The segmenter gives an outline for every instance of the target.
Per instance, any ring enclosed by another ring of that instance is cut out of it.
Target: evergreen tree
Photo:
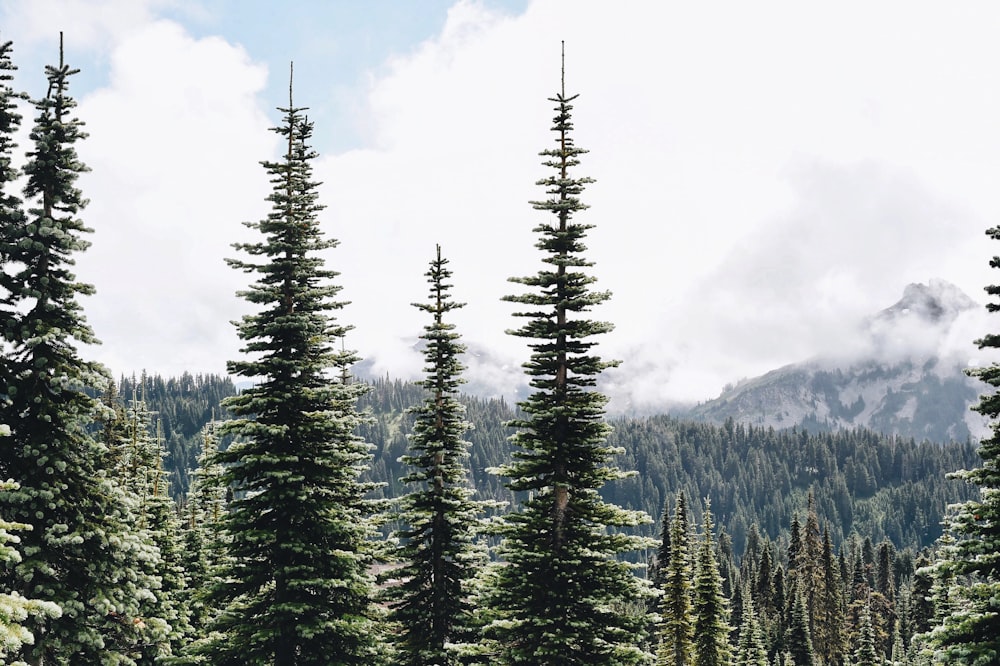
[[[225,468],[216,460],[219,449],[218,422],[212,420],[201,431],[201,449],[197,458],[198,466],[193,472],[189,492],[183,505],[181,542],[183,547],[181,561],[185,579],[181,605],[188,611],[192,640],[182,651],[188,663],[205,663],[198,655],[208,637],[208,629],[221,610],[211,597],[211,591],[218,583],[227,568],[228,558],[228,542],[223,531],[222,522],[227,509],[227,487],[222,480]]]
[[[1000,364],[995,362],[988,366],[970,370],[969,374],[988,384],[990,389],[982,395],[974,409],[991,420],[992,434],[981,441],[978,451],[982,463],[980,467],[955,472],[952,477],[964,480],[980,489],[981,497],[958,505],[948,528],[955,542],[949,547],[941,549],[941,558],[935,565],[938,579],[968,578],[968,583],[944,597],[956,596],[956,603],[945,602],[943,622],[930,633],[930,643],[937,651],[937,657],[954,663],[971,664],[995,663],[1000,657],[1000,561],[1000,389]],[[1000,334],[989,333],[976,341],[980,349],[994,349],[1000,347]],[[994,299],[1000,296],[1000,285],[989,285],[984,289]],[[1000,240],[1000,227],[992,227],[985,232],[992,240]],[[995,300],[985,306],[990,313],[1000,312],[1000,303]],[[992,268],[1000,268],[1000,257],[994,256],[989,263]]]
[[[803,595],[796,590],[793,595],[792,607],[784,644],[786,649],[798,666],[813,666],[815,662],[815,654],[809,628],[808,611]]]
[[[22,200],[7,190],[20,174],[13,162],[13,152],[17,145],[13,139],[20,126],[22,117],[18,112],[17,102],[26,96],[22,93],[16,92],[11,85],[13,81],[13,74],[17,69],[11,58],[13,47],[12,41],[0,42],[0,226],[6,229],[15,227],[23,221]],[[0,254],[0,268],[6,258]]]
[[[355,403],[365,387],[350,382],[348,366],[356,360],[352,353],[334,348],[349,328],[335,322],[331,313],[344,305],[333,299],[341,288],[330,283],[337,273],[325,268],[321,253],[337,243],[323,237],[317,216],[320,210],[311,164],[316,155],[308,145],[313,126],[292,100],[290,87],[288,108],[282,108],[285,123],[274,130],[285,140],[286,150],[282,161],[263,163],[273,183],[270,214],[259,222],[246,224],[261,233],[263,240],[234,246],[250,256],[249,260],[229,260],[231,266],[258,277],[241,296],[260,310],[239,321],[238,331],[249,359],[228,363],[229,374],[256,379],[257,384],[224,402],[236,418],[222,425],[222,432],[240,437],[215,459],[227,467],[222,479],[238,492],[224,521],[232,563],[213,597],[226,606],[213,625],[219,636],[206,647],[213,665],[371,664],[378,642],[376,610],[371,601],[373,594],[370,506],[363,497],[370,488],[357,479],[368,458],[367,446],[354,435],[359,421]]]
[[[545,267],[535,276],[511,279],[536,291],[505,298],[528,308],[514,315],[529,320],[511,334],[530,339],[531,357],[525,366],[533,392],[520,406],[525,416],[511,423],[516,428],[514,461],[501,470],[510,490],[528,495],[518,510],[507,515],[500,530],[504,539],[499,553],[508,565],[500,569],[493,605],[502,616],[488,628],[500,641],[510,663],[551,664],[621,664],[641,662],[648,657],[638,646],[645,618],[616,612],[614,603],[641,599],[645,593],[638,578],[617,556],[654,543],[624,534],[616,529],[650,521],[648,516],[603,501],[599,492],[606,482],[626,476],[610,460],[621,451],[606,444],[609,427],[603,418],[607,398],[594,389],[597,375],[611,364],[590,353],[596,343],[590,338],[610,330],[612,325],[585,318],[582,314],[609,298],[609,293],[590,290],[594,278],[581,270],[592,265],[582,256],[587,225],[573,221],[573,214],[586,209],[579,196],[590,179],[570,175],[583,151],[572,142],[571,103],[576,96],[566,96],[564,87],[554,98],[557,147],[541,152],[554,174],[540,181],[550,198],[533,204],[535,208],[552,214],[555,219],[536,226]]]
[[[728,601],[722,591],[722,578],[719,571],[712,532],[713,527],[709,500],[706,499],[702,537],[698,555],[693,608],[695,621],[694,628],[695,666],[722,666],[730,663],[730,651],[728,641],[730,630]]]
[[[155,589],[141,601],[140,610],[147,637],[139,649],[138,664],[154,664],[169,656],[178,655],[191,638],[192,630],[184,600],[186,590],[181,551],[180,528],[175,505],[168,492],[169,481],[163,467],[162,437],[153,435],[152,417],[144,399],[134,394],[128,413],[129,455],[124,461],[128,473],[122,480],[138,503],[135,529],[148,548],[141,565],[152,580]]]
[[[98,365],[82,360],[76,345],[97,343],[76,299],[93,292],[92,286],[78,282],[72,272],[73,255],[89,246],[81,236],[89,231],[78,217],[86,202],[74,183],[86,167],[78,160],[75,143],[85,137],[81,121],[71,115],[76,103],[68,93],[69,78],[78,71],[65,64],[60,36],[59,65],[46,67],[47,95],[33,103],[38,113],[30,136],[34,149],[26,154],[24,197],[30,205],[26,216],[12,209],[15,200],[5,196],[0,225],[0,339],[0,421],[10,425],[12,442],[0,449],[0,477],[16,478],[21,488],[0,491],[0,502],[13,522],[32,524],[36,528],[24,535],[21,562],[4,576],[7,588],[58,604],[63,614],[32,627],[36,643],[22,648],[19,656],[33,663],[131,664],[135,646],[144,642],[142,618],[138,614],[138,600],[148,594],[147,579],[137,565],[143,546],[131,531],[128,504],[121,490],[99,469],[106,452],[88,430],[100,406],[86,389],[104,386],[107,379]],[[10,127],[10,94],[4,93],[2,126]]]
[[[870,606],[866,604],[862,613],[860,634],[858,644],[854,654],[854,666],[878,666],[882,664],[882,660],[878,655],[875,632],[872,622],[872,614]]]
[[[416,417],[408,453],[403,460],[412,470],[401,480],[415,489],[401,498],[396,518],[405,525],[395,533],[400,543],[394,557],[403,564],[389,573],[397,582],[385,590],[392,609],[390,616],[399,626],[396,663],[417,666],[459,664],[451,644],[469,640],[471,619],[470,584],[477,566],[485,562],[484,553],[474,546],[484,505],[473,501],[466,466],[469,444],[462,437],[470,425],[464,420],[465,408],[457,398],[463,367],[459,356],[466,350],[452,324],[445,321],[446,314],[465,305],[452,301],[449,294],[451,273],[439,247],[427,275],[430,285],[430,304],[413,304],[434,318],[420,337],[426,342],[424,352],[426,377],[421,383],[428,393],[422,406],[409,410]]]
[[[840,578],[839,567],[835,558],[829,530],[824,530],[821,560],[823,577],[820,596],[817,600],[817,607],[813,614],[815,618],[814,645],[819,660],[825,664],[842,664],[844,654],[842,582]]]
[[[662,625],[660,633],[660,645],[657,655],[657,666],[684,666],[692,662],[694,654],[694,638],[693,587],[694,569],[690,552],[690,526],[688,521],[685,495],[681,491],[676,497],[674,516],[670,526],[671,551],[664,575],[664,585],[661,605]]]
[[[742,619],[734,662],[736,666],[768,666],[767,650],[765,646],[763,632],[755,611],[752,596],[747,588],[743,593],[743,604]]]
[[[34,641],[34,635],[22,624],[32,615],[46,615],[50,617],[58,617],[61,613],[61,608],[54,603],[25,598],[16,592],[0,593],[0,663],[5,663],[8,656],[25,645],[31,645]],[[16,546],[21,539],[11,532],[30,530],[30,525],[9,522],[0,517],[0,571],[21,562],[21,556]],[[18,491],[17,483],[9,482],[0,482],[0,491]],[[0,424],[0,437],[10,436],[10,428],[4,424]]]
[[[664,586],[667,567],[670,560],[671,553],[670,538],[671,525],[670,520],[670,509],[669,502],[664,502],[660,523],[660,541],[657,546],[656,553],[652,569],[651,579],[654,587],[662,590]]]

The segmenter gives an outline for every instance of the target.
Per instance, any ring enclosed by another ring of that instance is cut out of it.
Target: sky
[[[36,97],[44,93],[43,66],[58,59],[58,32],[64,31],[66,62],[81,69],[69,87],[90,136],[77,149],[91,171],[80,179],[92,247],[77,258],[78,277],[98,290],[81,302],[102,345],[84,351],[116,373],[224,372],[241,348],[232,322],[248,310],[237,294],[249,277],[225,265],[232,243],[254,238],[242,223],[266,216],[269,185],[260,161],[280,156],[273,128],[287,102],[290,63],[294,62],[294,102],[311,110],[324,231],[340,243],[327,257],[348,303],[338,320],[354,327],[347,341],[379,374],[417,379],[423,362],[413,345],[427,320],[411,303],[427,299],[426,271],[438,243],[451,264],[455,299],[468,304],[452,318],[470,348],[469,376],[506,394],[522,381],[525,341],[503,332],[520,324],[502,297],[520,290],[508,277],[530,275],[542,268],[532,229],[545,218],[528,203],[545,195],[534,182],[548,175],[537,153],[553,144],[551,97],[560,89],[560,43],[565,42],[565,91],[580,95],[574,103],[575,142],[588,151],[575,175],[592,177],[578,221],[594,225],[587,242],[597,287],[614,295],[591,314],[616,325],[597,347],[602,356],[623,361],[611,383],[635,406],[710,399],[728,384],[795,361],[852,350],[860,321],[897,301],[908,283],[945,279],[982,304],[994,249],[983,232],[1000,221],[1000,6],[988,0],[951,3],[883,0],[828,3],[544,0],[344,0],[272,2],[227,0],[1,0],[0,38],[13,40],[18,86]],[[976,362],[973,340],[992,325],[985,316],[966,320],[947,340]]]

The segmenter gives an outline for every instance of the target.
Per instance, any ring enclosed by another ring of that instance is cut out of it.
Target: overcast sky
[[[416,377],[422,360],[410,347],[426,320],[410,303],[427,298],[424,272],[439,242],[454,271],[454,296],[469,305],[453,319],[467,342],[510,365],[495,381],[515,383],[525,343],[502,332],[519,324],[500,297],[518,290],[506,278],[534,273],[541,267],[532,229],[542,218],[527,202],[543,196],[535,181],[547,175],[536,153],[552,144],[550,98],[559,88],[560,40],[566,40],[566,92],[579,94],[575,109],[577,145],[590,150],[576,174],[597,179],[584,194],[593,273],[614,298],[593,315],[617,324],[598,349],[603,356],[624,360],[621,372],[634,375],[631,392],[651,400],[712,398],[729,382],[848,345],[858,320],[898,301],[906,284],[941,277],[982,303],[993,248],[983,234],[1000,216],[1000,2],[728,2],[532,0],[402,0],[286,2],[216,0],[6,0],[0,3],[0,38],[13,40],[18,86],[36,95],[44,93],[43,65],[58,58],[58,31],[64,30],[67,62],[83,70],[70,85],[90,137],[78,149],[92,172],[81,179],[93,247],[78,259],[79,277],[98,289],[83,305],[102,346],[86,352],[116,372],[220,372],[240,352],[232,321],[245,309],[235,294],[248,277],[225,266],[232,241],[248,238],[241,222],[265,216],[268,185],[259,161],[279,155],[272,127],[287,99],[289,61],[295,61],[295,98],[315,120],[324,229],[341,243],[328,257],[350,302],[340,318],[355,327],[347,343],[392,376]]]

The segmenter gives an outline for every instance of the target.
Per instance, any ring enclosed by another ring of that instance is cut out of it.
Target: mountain
[[[814,431],[862,427],[889,434],[941,442],[980,438],[989,432],[983,417],[970,409],[984,389],[983,383],[964,374],[976,352],[972,342],[983,310],[956,286],[942,280],[932,280],[927,284],[909,284],[898,302],[862,322],[856,339],[850,341],[849,350],[792,364],[726,388],[719,397],[694,407],[689,416],[720,423],[730,418],[740,422],[779,428],[801,426]]]

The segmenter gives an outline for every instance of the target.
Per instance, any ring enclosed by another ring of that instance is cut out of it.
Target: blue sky
[[[424,272],[438,242],[453,265],[456,298],[469,303],[455,318],[468,343],[489,354],[470,359],[470,374],[504,392],[520,382],[525,343],[502,332],[516,324],[501,297],[515,288],[506,279],[539,270],[532,229],[540,219],[528,202],[541,196],[534,183],[546,174],[536,153],[550,145],[551,95],[558,90],[560,41],[566,40],[568,92],[580,94],[575,110],[577,144],[588,149],[578,174],[597,179],[584,194],[594,275],[614,297],[594,315],[616,323],[601,352],[624,361],[618,381],[622,404],[711,399],[725,384],[819,354],[855,354],[859,321],[896,301],[907,284],[941,277],[981,301],[993,253],[982,231],[1000,220],[1000,84],[1000,4],[986,0],[957,3],[905,0],[806,3],[790,0],[683,2],[676,0],[392,0],[282,3],[197,0],[5,0],[0,3],[0,37],[14,40],[19,85],[37,95],[43,89],[42,66],[56,57],[57,32],[65,31],[68,62],[83,70],[72,85],[90,136],[78,149],[91,170],[79,183],[91,202],[82,218],[94,230],[91,249],[79,258],[79,276],[98,290],[82,304],[103,345],[87,351],[115,372],[221,372],[240,352],[231,322],[247,310],[236,294],[246,278],[223,263],[247,232],[241,223],[266,215],[267,180],[258,162],[278,156],[271,127],[286,99],[288,62],[296,62],[296,103],[309,107],[314,121],[324,229],[341,243],[327,258],[341,276],[352,345],[381,372],[412,379],[422,364],[411,345],[425,322],[410,303],[425,298]],[[941,334],[939,343],[968,361],[977,355],[970,342],[988,329],[979,316]],[[927,331],[900,332],[899,349],[927,343]]]

